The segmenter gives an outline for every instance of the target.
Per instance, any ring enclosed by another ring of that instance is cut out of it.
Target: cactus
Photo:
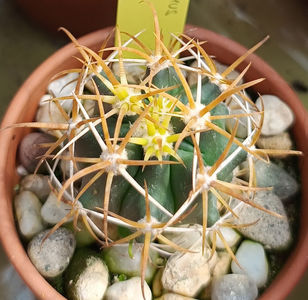
[[[116,28],[115,32],[119,45],[108,48],[106,40],[98,53],[80,44],[68,31],[63,28],[81,54],[81,68],[61,72],[58,77],[75,72],[79,74],[74,92],[70,95],[47,100],[56,105],[65,122],[61,123],[25,123],[14,126],[46,129],[58,139],[54,143],[49,144],[37,167],[44,163],[49,171],[54,190],[58,198],[71,206],[71,210],[53,229],[51,233],[73,217],[75,228],[81,220],[94,239],[104,247],[135,240],[143,242],[143,246],[140,275],[144,281],[150,248],[165,256],[169,254],[163,246],[167,245],[178,251],[188,251],[165,237],[164,232],[195,230],[193,228],[177,227],[178,223],[198,223],[203,226],[202,243],[203,250],[210,247],[207,238],[208,233],[214,235],[211,251],[215,250],[216,235],[224,241],[219,226],[234,226],[228,221],[232,216],[237,217],[236,211],[243,202],[274,215],[278,215],[252,202],[255,191],[262,189],[256,186],[253,163],[256,159],[268,161],[267,149],[256,149],[254,145],[260,134],[264,115],[249,98],[244,90],[261,82],[263,78],[240,84],[250,65],[245,68],[235,80],[228,80],[227,75],[245,60],[247,56],[261,46],[267,39],[261,41],[237,60],[221,74],[218,73],[214,62],[202,47],[203,41],[196,41],[185,35],[173,36],[174,41],[169,48],[163,43],[157,17],[154,12],[155,36],[155,50],[150,50],[138,40],[138,33],[122,45],[120,31]],[[233,180],[235,168],[248,156],[250,174],[249,182],[245,185]],[[131,62],[146,69],[145,76],[137,83],[127,82],[126,64]],[[248,118],[247,139],[237,138],[238,118]],[[54,174],[61,161],[67,164],[69,174],[60,178]],[[197,67],[191,67],[185,64],[187,57],[180,57],[183,52],[190,52],[189,58],[197,60]],[[196,73],[197,83],[190,87],[183,73]],[[230,114],[229,106],[234,103],[241,107],[244,114]],[[235,119],[233,130],[229,132],[226,128],[226,119]],[[233,209],[227,200],[233,197],[242,201]],[[113,73],[110,65],[116,61],[119,65],[119,76]],[[94,113],[90,114],[86,107],[90,103],[95,103]],[[137,55],[139,59],[126,59],[125,53]],[[133,43],[138,44],[140,49],[129,47]],[[227,249],[236,261],[229,246],[225,243]],[[179,44],[179,50],[174,50],[174,44]],[[94,223],[93,218],[100,221]]]

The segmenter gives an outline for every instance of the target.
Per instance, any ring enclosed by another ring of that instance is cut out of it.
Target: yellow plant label
[[[134,0],[118,0],[117,19],[117,25],[122,32],[126,32],[132,35],[134,35],[144,30],[137,38],[148,47],[153,50],[155,45],[154,24],[153,14],[150,6],[148,2],[152,3],[157,13],[161,31],[162,33],[164,44],[168,46],[171,38],[170,33],[179,34],[183,32],[186,21],[187,12],[189,4],[189,0],[150,0],[146,1]],[[122,44],[130,38],[125,35],[121,35],[121,40]],[[138,47],[135,43],[131,43],[130,47]],[[134,58],[134,55],[130,56]]]

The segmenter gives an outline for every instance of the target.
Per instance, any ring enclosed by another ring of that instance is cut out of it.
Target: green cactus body
[[[187,137],[182,141],[177,152],[184,164],[156,166],[138,167],[128,167],[127,171],[141,187],[145,180],[148,184],[149,194],[154,198],[172,214],[180,207],[187,198],[192,188],[192,163],[194,155],[194,148],[191,138]],[[137,192],[121,175],[114,177],[111,189],[109,205],[109,210],[130,219],[137,221],[143,218],[145,213],[145,207],[144,196]],[[228,143],[228,138],[214,131],[201,132],[199,145],[205,166],[211,166],[216,162]],[[178,97],[183,104],[188,105],[187,97],[180,80],[173,67],[169,67],[162,70],[153,77],[153,83],[157,88],[176,87],[167,92],[173,96]],[[105,173],[90,186],[81,197],[80,201],[85,208],[92,209],[102,206],[103,202],[107,175]],[[92,133],[90,132],[78,141],[76,149],[79,156],[97,157],[101,155],[101,150]],[[205,106],[221,94],[219,87],[208,80],[208,78],[203,78],[201,89],[201,104]],[[230,180],[232,176],[232,170],[246,158],[246,151],[242,151],[219,173],[218,177],[223,180]],[[219,213],[217,207],[217,199],[210,191],[208,203],[208,226],[213,225],[219,218]],[[128,143],[126,148],[128,159],[137,160],[143,159],[142,149],[139,145]],[[200,194],[196,201],[198,206],[190,217],[186,218],[184,222],[191,222],[202,223],[202,210],[198,207],[202,204]],[[127,116],[123,119],[119,136],[124,137],[137,117]],[[210,111],[211,115],[228,115],[228,108],[222,103],[216,106]],[[177,117],[173,117],[171,121],[174,132],[179,134],[186,125]],[[154,218],[160,221],[166,221],[167,217],[151,203],[151,213]],[[112,117],[107,120],[110,137],[114,135],[117,119],[116,117]],[[95,75],[95,80],[101,94],[110,95],[105,85]],[[225,131],[225,119],[212,121],[217,126]],[[85,186],[94,175],[90,174],[82,179],[81,187]],[[191,87],[192,96],[196,99],[197,89],[197,84]],[[105,138],[100,125],[95,126],[103,139]],[[164,160],[177,161],[174,157],[164,156]],[[229,154],[238,147],[234,145]],[[102,76],[107,77],[102,71]]]
[[[168,93],[176,97],[180,97],[183,92],[183,89],[181,85],[181,82],[178,76],[173,67],[167,67],[169,68],[165,68],[157,73],[153,78],[153,84],[159,88],[162,88],[174,86],[173,90],[168,91]]]
[[[112,95],[112,93],[108,88],[98,76],[93,76],[93,79],[100,93],[100,94],[105,95]],[[100,76],[101,76],[106,79],[107,79],[106,73],[104,71],[100,71]]]
[[[149,194],[159,201],[171,214],[180,207],[188,196],[192,188],[192,162],[194,154],[194,147],[189,136],[181,143],[177,153],[183,161],[184,165],[149,166],[144,169],[140,167],[128,167],[128,172],[141,186],[146,180],[149,190]],[[109,210],[136,221],[142,219],[145,213],[145,207],[144,196],[139,193],[121,176],[115,176],[111,189],[111,194],[109,204]],[[200,148],[205,166],[210,166],[214,164],[226,147],[229,139],[212,130],[200,134]],[[173,66],[162,70],[153,77],[153,84],[159,88],[174,86],[177,87],[167,92],[179,98],[184,105],[188,103],[187,97]],[[104,174],[81,196],[80,201],[84,207],[91,209],[102,206],[105,190],[106,174]],[[79,140],[77,150],[79,155],[94,157],[100,156],[101,150],[90,131],[86,136]],[[207,105],[222,93],[219,88],[206,78],[202,80],[201,97],[201,104]],[[217,199],[213,194],[209,193],[208,225],[210,226],[216,222],[219,217],[219,213],[217,209]],[[129,159],[138,160],[143,158],[141,147],[128,142],[126,149]],[[120,137],[124,137],[128,131],[131,124],[137,117],[126,117],[123,121],[121,126]],[[211,115],[228,115],[228,108],[223,104],[219,104],[210,111]],[[225,180],[232,171],[246,156],[242,155],[232,166],[228,166],[227,171],[222,171],[220,178]],[[175,133],[181,132],[185,125],[179,118],[174,117],[171,121]],[[185,221],[201,223],[202,214],[198,208]],[[166,216],[151,204],[151,215],[160,221],[166,220]],[[108,119],[109,135],[113,136],[116,124],[117,118],[113,117]],[[212,121],[215,124],[225,131],[225,119]],[[91,174],[82,179],[82,187],[92,178]],[[196,97],[197,89],[196,85],[191,88],[193,97]],[[100,92],[105,93],[106,86],[98,85]],[[104,138],[101,126],[97,126],[98,133]],[[196,201],[200,207],[200,195]],[[177,161],[172,156],[170,160]],[[95,82],[99,81],[96,76]],[[166,155],[165,160],[169,159]]]
[[[149,194],[159,201],[166,209],[172,213],[174,213],[174,201],[170,183],[170,165],[164,165],[162,166],[150,166],[145,168],[145,170],[139,169],[139,171],[135,178],[137,182],[141,185],[146,181],[149,189]],[[145,214],[145,204],[144,197],[138,193],[138,195],[134,188],[130,187],[122,203],[121,211],[121,215],[125,217],[130,218],[137,221],[143,218]],[[164,215],[155,207],[151,204],[151,215],[155,218],[160,221],[164,221]]]
[[[193,155],[194,157],[193,151],[186,151],[179,149],[178,152],[183,161],[186,166],[180,165],[171,165],[171,185],[176,205],[176,209],[179,209],[183,203],[187,198],[189,194],[192,189],[192,171]],[[217,207],[217,198],[211,193],[209,193],[208,206],[208,226],[213,225],[219,218],[219,213]],[[201,198],[200,194],[196,200],[197,206],[194,211],[183,221],[189,223],[197,223],[202,224],[202,217]]]

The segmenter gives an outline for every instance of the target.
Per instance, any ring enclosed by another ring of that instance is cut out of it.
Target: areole
[[[252,65],[246,76],[247,81],[262,77],[267,78],[255,88],[262,94],[275,94],[286,102],[294,112],[296,120],[293,129],[293,134],[297,149],[302,151],[305,155],[300,160],[300,167],[302,182],[301,217],[299,234],[297,244],[285,265],[271,285],[262,295],[259,299],[284,299],[296,284],[304,272],[308,264],[307,254],[308,250],[308,219],[304,217],[308,212],[308,163],[306,158],[308,154],[308,114],[297,97],[284,80],[269,66],[262,60],[255,55],[250,55],[246,60],[246,64],[240,65],[239,70],[243,70],[247,63],[251,61]],[[2,131],[0,135],[0,142],[2,146],[0,150],[1,159],[0,164],[0,237],[4,248],[10,260],[26,283],[38,298],[47,300],[66,299],[53,289],[48,283],[38,272],[32,264],[20,240],[15,226],[12,208],[12,200],[13,188],[18,180],[16,169],[16,151],[21,138],[26,133],[24,129]],[[62,70],[74,67],[78,64],[77,60],[71,57],[77,54],[77,50],[71,44],[59,50],[34,71],[16,94],[9,107],[2,122],[2,128],[19,122],[32,121],[40,98],[45,92],[45,88],[52,76]],[[208,41],[205,45],[207,52],[211,55],[215,55],[216,59],[222,63],[229,64],[246,51],[244,47],[220,35],[204,29],[189,25],[186,28],[186,33],[200,40]],[[102,42],[110,33],[111,28],[105,28],[82,37],[79,42],[97,51]]]

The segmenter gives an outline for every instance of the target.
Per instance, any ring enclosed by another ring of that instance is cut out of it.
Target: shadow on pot
[[[76,37],[86,34],[92,31],[106,27],[106,26],[115,25],[117,5],[117,0],[38,0],[15,0],[16,4],[22,11],[33,23],[38,25],[52,34],[57,35],[59,27],[65,27]]]

